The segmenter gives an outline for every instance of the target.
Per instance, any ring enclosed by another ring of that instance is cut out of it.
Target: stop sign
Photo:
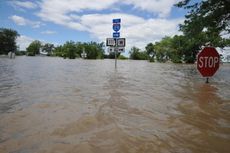
[[[197,67],[198,71],[200,72],[203,77],[210,77],[214,75],[217,70],[218,70],[220,61],[220,57],[218,53],[215,48],[211,47],[206,47],[198,54]]]

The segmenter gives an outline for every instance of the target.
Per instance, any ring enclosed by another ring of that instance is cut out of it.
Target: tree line
[[[177,7],[183,8],[188,10],[184,23],[179,25],[182,35],[176,35],[171,37],[167,36],[163,37],[159,42],[151,43],[151,42],[146,45],[144,51],[135,46],[131,48],[130,53],[130,59],[139,60],[149,60],[151,63],[156,61],[161,62],[171,61],[175,63],[179,63],[183,62],[188,63],[194,63],[196,59],[197,54],[206,43],[210,44],[214,47],[221,47],[230,46],[230,37],[229,39],[230,28],[229,24],[230,20],[230,2],[227,0],[209,0],[198,2],[195,0],[183,0],[174,5]],[[27,47],[25,52],[18,52],[18,54],[26,54],[30,56],[34,56],[42,52],[46,52],[48,56],[60,56],[60,57],[73,59],[82,56],[83,50],[87,54],[86,59],[93,59],[114,58],[113,52],[106,56],[104,49],[104,43],[89,42],[87,43],[68,41],[63,44],[56,47],[52,44],[48,43],[44,44],[37,40],[35,40]],[[6,54],[10,51],[15,52],[18,50],[16,44],[16,39],[19,35],[15,30],[3,28],[0,28],[0,54]],[[125,57],[119,54],[118,57],[121,59],[126,59]]]
[[[34,56],[41,53],[46,53],[48,57],[49,56],[57,56],[65,58],[73,59],[81,57],[84,50],[87,56],[84,58],[89,59],[100,59],[104,58],[104,51],[103,46],[104,48],[104,43],[100,43],[92,42],[86,43],[70,41],[65,42],[63,45],[56,46],[56,48],[53,44],[49,43],[45,43],[43,46],[42,43],[40,41],[36,40],[35,39],[26,49],[27,55],[32,56]]]
[[[160,62],[164,62],[169,60],[175,63],[179,63],[183,62],[188,63],[195,63],[197,53],[201,50],[201,47],[206,45],[207,43],[214,47],[221,47],[230,46],[230,41],[229,37],[230,29],[229,22],[230,24],[230,1],[226,0],[209,0],[198,2],[195,0],[183,0],[179,2],[174,6],[188,10],[184,23],[179,25],[180,29],[183,33],[182,35],[176,35],[172,37],[164,37],[161,41],[147,44],[145,51],[141,51],[137,47],[133,47],[130,52],[130,59],[140,59],[149,60],[152,62],[156,60]]]

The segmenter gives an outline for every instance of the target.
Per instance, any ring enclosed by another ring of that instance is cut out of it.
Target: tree
[[[61,45],[56,47],[55,47],[53,51],[53,55],[55,56],[64,57],[63,50],[63,46]]]
[[[120,54],[118,57],[118,59],[123,60],[127,60],[128,58],[123,55]]]
[[[89,43],[84,43],[84,46],[87,56],[86,58],[89,59],[103,59],[104,57],[104,51],[103,46],[104,48],[104,43],[101,43],[91,42]]]
[[[104,55],[105,58],[111,59],[115,59],[115,52],[109,52],[109,54],[108,55]],[[117,52],[117,57],[119,57],[121,53],[119,52]]]
[[[186,45],[185,47],[186,41],[187,41],[183,35],[176,35],[172,37],[171,44],[171,49],[170,58],[173,63],[182,63],[183,59],[184,61],[185,54],[186,52],[185,51]]]
[[[154,46],[154,48],[156,52],[156,57],[157,61],[161,62],[165,62],[166,61],[170,58],[172,49],[172,38],[170,37],[164,37],[160,42],[156,42]]]
[[[64,58],[66,58],[66,57],[70,59],[75,59],[77,57],[76,50],[76,46],[74,42],[72,41],[67,41],[63,46],[63,48],[62,49]]]
[[[36,41],[31,42],[29,46],[26,48],[27,54],[29,56],[35,56],[37,53],[38,55],[41,47],[42,46],[40,41],[38,40],[34,40]]]
[[[0,54],[8,54],[8,52],[16,52],[17,50],[16,39],[19,35],[17,31],[10,29],[4,28],[0,28]]]
[[[148,55],[146,51],[143,52],[138,48],[134,46],[135,47],[132,47],[129,53],[130,53],[130,59],[137,60],[147,60],[148,59]]]
[[[53,51],[55,56],[61,56],[61,57],[73,59],[77,57],[81,57],[81,55],[83,52],[84,49],[87,55],[86,58],[89,59],[103,59],[104,57],[104,51],[103,46],[104,48],[104,43],[98,43],[94,42],[84,43],[71,41],[67,41],[64,45],[59,46],[54,49],[54,51]]]
[[[183,8],[188,10],[188,14],[184,17],[186,18],[183,24],[180,25],[180,29],[184,34],[186,40],[187,40],[185,49],[185,61],[188,63],[192,63],[196,60],[196,56],[200,49],[204,45],[208,42],[212,44],[212,46],[217,47],[222,47],[230,45],[229,40],[222,37],[222,33],[229,34],[230,32],[230,28],[229,24],[230,20],[230,1],[226,0],[207,0],[199,2],[195,0],[183,0],[174,5],[178,7]]]
[[[207,0],[199,2],[195,0],[182,0],[176,4],[176,6],[181,8],[182,7],[189,10],[188,14],[185,16],[186,18],[183,25],[181,25],[181,29],[183,32],[192,34],[192,32],[196,32],[195,33],[203,31],[204,29],[210,34],[216,33],[219,34],[223,31],[228,31],[226,32],[230,33],[230,28],[229,24],[230,18],[230,1],[228,0]]]
[[[156,54],[155,50],[154,49],[154,45],[151,43],[147,44],[147,46],[145,48],[147,52],[147,53],[149,56],[150,62],[154,62],[154,58]]]

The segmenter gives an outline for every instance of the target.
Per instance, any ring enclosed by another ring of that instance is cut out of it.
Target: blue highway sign
[[[113,38],[119,38],[120,36],[120,32],[114,32],[113,34]]]
[[[117,32],[118,31],[119,31],[121,27],[120,23],[114,23],[113,26],[113,30]]]
[[[121,19],[113,19],[113,23],[120,23],[121,21]]]

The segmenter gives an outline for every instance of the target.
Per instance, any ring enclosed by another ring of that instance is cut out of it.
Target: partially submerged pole
[[[115,70],[117,67],[117,51],[118,47],[117,49],[117,43],[115,45],[115,50],[114,48],[115,52]],[[117,42],[117,38],[116,41]]]
[[[207,76],[206,81],[206,83],[209,83],[209,78]]]

